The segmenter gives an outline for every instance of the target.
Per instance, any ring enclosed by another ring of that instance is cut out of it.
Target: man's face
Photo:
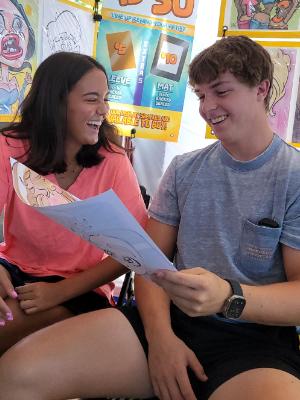
[[[26,55],[29,39],[29,33],[28,28],[23,18],[16,7],[8,0],[0,0],[0,63],[17,68],[21,67],[24,61]]]
[[[234,75],[227,71],[219,76],[216,80],[208,83],[195,85],[194,90],[200,102],[199,110],[200,114],[211,128],[216,136],[222,141],[227,143],[239,141],[239,139],[247,137],[254,121],[259,117],[265,113],[264,104],[265,95],[260,85],[254,87],[250,87],[236,79]]]

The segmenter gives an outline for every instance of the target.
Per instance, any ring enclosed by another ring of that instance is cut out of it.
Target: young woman
[[[117,140],[115,129],[106,121],[108,86],[105,70],[99,63],[89,56],[72,53],[60,52],[51,56],[42,63],[37,70],[29,93],[22,105],[20,122],[14,122],[0,134],[0,210],[4,209],[4,241],[0,246],[0,352],[4,351],[27,334],[45,326],[74,315],[104,307],[109,307],[112,303],[113,280],[125,272],[126,268],[89,243],[22,203],[13,189],[9,157],[17,159],[52,182],[81,199],[85,199],[112,188],[136,219],[143,225],[146,219],[146,212],[135,174],[123,149],[112,142]]]

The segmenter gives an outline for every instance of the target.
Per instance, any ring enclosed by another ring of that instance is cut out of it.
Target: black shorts
[[[106,297],[102,296],[97,293],[93,291],[88,292],[73,298],[61,304],[63,306],[69,310],[72,314],[77,315],[88,312],[93,311],[104,308],[108,308],[112,306],[111,305]],[[27,283],[42,282],[54,283],[62,280],[66,278],[60,276],[52,275],[53,276],[38,277],[28,274],[24,272],[17,266],[8,262],[8,261],[0,257],[0,262],[10,274],[12,283],[14,287],[22,286]]]
[[[300,363],[299,340],[295,327],[287,327],[269,326],[225,320],[213,316],[205,317],[190,317],[171,304],[171,318],[173,331],[195,353],[202,365],[208,378],[206,382],[199,381],[192,371],[188,371],[192,386],[197,399],[206,400],[220,385],[239,373],[256,368],[275,368],[289,373],[300,379]],[[136,307],[124,307],[120,309],[130,322],[147,354],[148,347],[141,320]]]

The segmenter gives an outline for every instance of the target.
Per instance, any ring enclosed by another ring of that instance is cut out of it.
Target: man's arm
[[[246,305],[240,318],[248,321],[268,325],[276,325],[289,326],[300,325],[300,251],[284,245],[282,247],[283,260],[287,278],[287,282],[283,282],[259,286],[241,285],[246,299]],[[177,272],[165,271],[160,271],[154,275],[153,279],[165,290],[176,305],[183,311],[191,316],[204,316],[222,312],[223,307],[226,300],[231,294],[231,289],[229,283],[217,275],[200,267]]]
[[[282,244],[282,249],[283,261],[287,278],[287,282],[273,284],[261,286],[254,286],[242,285],[247,302],[241,318],[258,323],[270,325],[300,325],[300,250],[294,249]]]
[[[171,326],[170,313],[170,300],[165,291],[152,282],[147,280],[141,276],[136,275],[135,284],[135,293],[139,311],[143,322],[149,349],[148,356],[149,370],[154,391],[157,396],[162,399],[169,398],[182,398],[183,392],[188,399],[197,400],[190,384],[187,372],[187,366],[193,370],[200,380],[206,380],[207,378],[200,363],[197,359],[195,355],[174,333]],[[175,252],[177,237],[177,227],[161,223],[150,217],[146,230],[150,236],[170,260],[172,260]]]

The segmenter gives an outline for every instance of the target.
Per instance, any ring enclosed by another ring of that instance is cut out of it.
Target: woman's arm
[[[25,312],[26,314],[30,314],[51,308],[73,298],[110,282],[127,272],[129,270],[121,264],[110,257],[107,257],[95,266],[61,281],[54,283],[39,282],[35,283],[30,283],[16,288],[21,307]]]

